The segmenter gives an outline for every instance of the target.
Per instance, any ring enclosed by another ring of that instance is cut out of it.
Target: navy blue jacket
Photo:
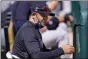
[[[27,21],[27,22],[23,24],[21,28],[19,30],[15,38],[14,45],[13,46],[13,50],[12,54],[16,55],[21,58],[23,59],[27,59],[30,58],[28,59],[33,58],[35,59],[36,58],[40,59],[38,58],[45,58],[43,59],[49,58],[50,59],[54,57],[61,56],[63,53],[64,55],[63,49],[61,48],[57,48],[51,51],[46,50],[48,49],[45,50],[45,48],[43,44],[41,35],[38,29],[36,29],[36,28],[33,23],[32,23],[29,21]]]

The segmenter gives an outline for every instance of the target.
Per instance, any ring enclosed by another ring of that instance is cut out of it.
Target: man
[[[40,27],[41,28],[46,24],[47,20],[47,16],[53,14],[49,12],[49,11],[42,8],[38,8],[38,7],[34,9],[31,10],[33,10],[31,15],[28,21],[24,24],[22,26],[19,30],[15,38],[14,45],[13,46],[13,50],[12,54],[13,54],[21,58],[22,59],[39,58],[37,59],[41,58],[45,58],[43,59],[49,58],[50,59],[54,57],[57,57],[64,54],[69,54],[74,53],[74,47],[73,47],[69,45],[64,45],[63,47],[57,48],[51,51],[49,51],[45,49],[43,44],[41,35],[39,31]]]
[[[40,31],[44,32],[42,34],[42,38],[44,43],[46,47],[46,48],[51,49],[55,48],[56,46],[60,47],[64,45],[62,44],[69,44],[68,32],[68,28],[72,22],[73,20],[71,15],[67,15],[63,18],[66,19],[62,22],[63,21],[59,20],[55,17],[54,17],[48,22],[47,26],[41,29]],[[70,58],[70,55],[66,55],[68,54],[64,55],[60,58]]]
[[[10,21],[9,29],[9,33],[13,33],[12,34],[8,36],[14,35],[13,38],[13,39],[11,38],[9,38],[13,41],[10,42],[13,42],[14,36],[15,36],[21,26],[29,19],[29,14],[30,16],[31,12],[30,6],[31,7],[35,8],[36,6],[41,7],[45,7],[46,6],[50,9],[48,10],[52,10],[50,11],[54,10],[58,3],[57,2],[59,1],[54,0],[56,1],[50,1],[49,4],[46,4],[46,1],[17,1],[13,4],[12,9],[12,21]],[[9,42],[10,43],[10,47],[11,47],[14,45]],[[9,50],[12,51],[12,49]],[[13,30],[14,30],[14,31],[13,32]]]

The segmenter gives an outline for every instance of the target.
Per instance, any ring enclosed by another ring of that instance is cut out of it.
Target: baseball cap
[[[55,17],[54,17],[49,21],[48,21],[47,25],[46,25],[48,30],[54,30],[59,26],[59,22],[57,18]]]
[[[49,7],[38,7],[34,8],[30,7],[31,8],[31,12],[37,12],[43,14],[47,14],[51,16],[55,16],[55,14],[50,12],[48,8]]]

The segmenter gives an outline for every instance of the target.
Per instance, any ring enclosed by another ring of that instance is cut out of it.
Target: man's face
[[[41,14],[37,13],[37,15],[36,15],[38,19],[41,23],[44,27],[45,26],[47,22],[48,16],[47,14]]]

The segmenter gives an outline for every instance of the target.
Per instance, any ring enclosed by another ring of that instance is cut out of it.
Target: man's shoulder
[[[30,32],[32,34],[34,32],[33,27],[29,22],[25,22],[20,28],[18,31],[18,34],[21,35],[27,35],[28,34],[29,36]]]
[[[31,30],[33,27],[28,21],[26,22],[22,25],[18,31],[19,32],[24,32],[28,30]]]
[[[33,26],[28,22],[30,21],[26,21],[21,27],[22,28],[31,28]]]

